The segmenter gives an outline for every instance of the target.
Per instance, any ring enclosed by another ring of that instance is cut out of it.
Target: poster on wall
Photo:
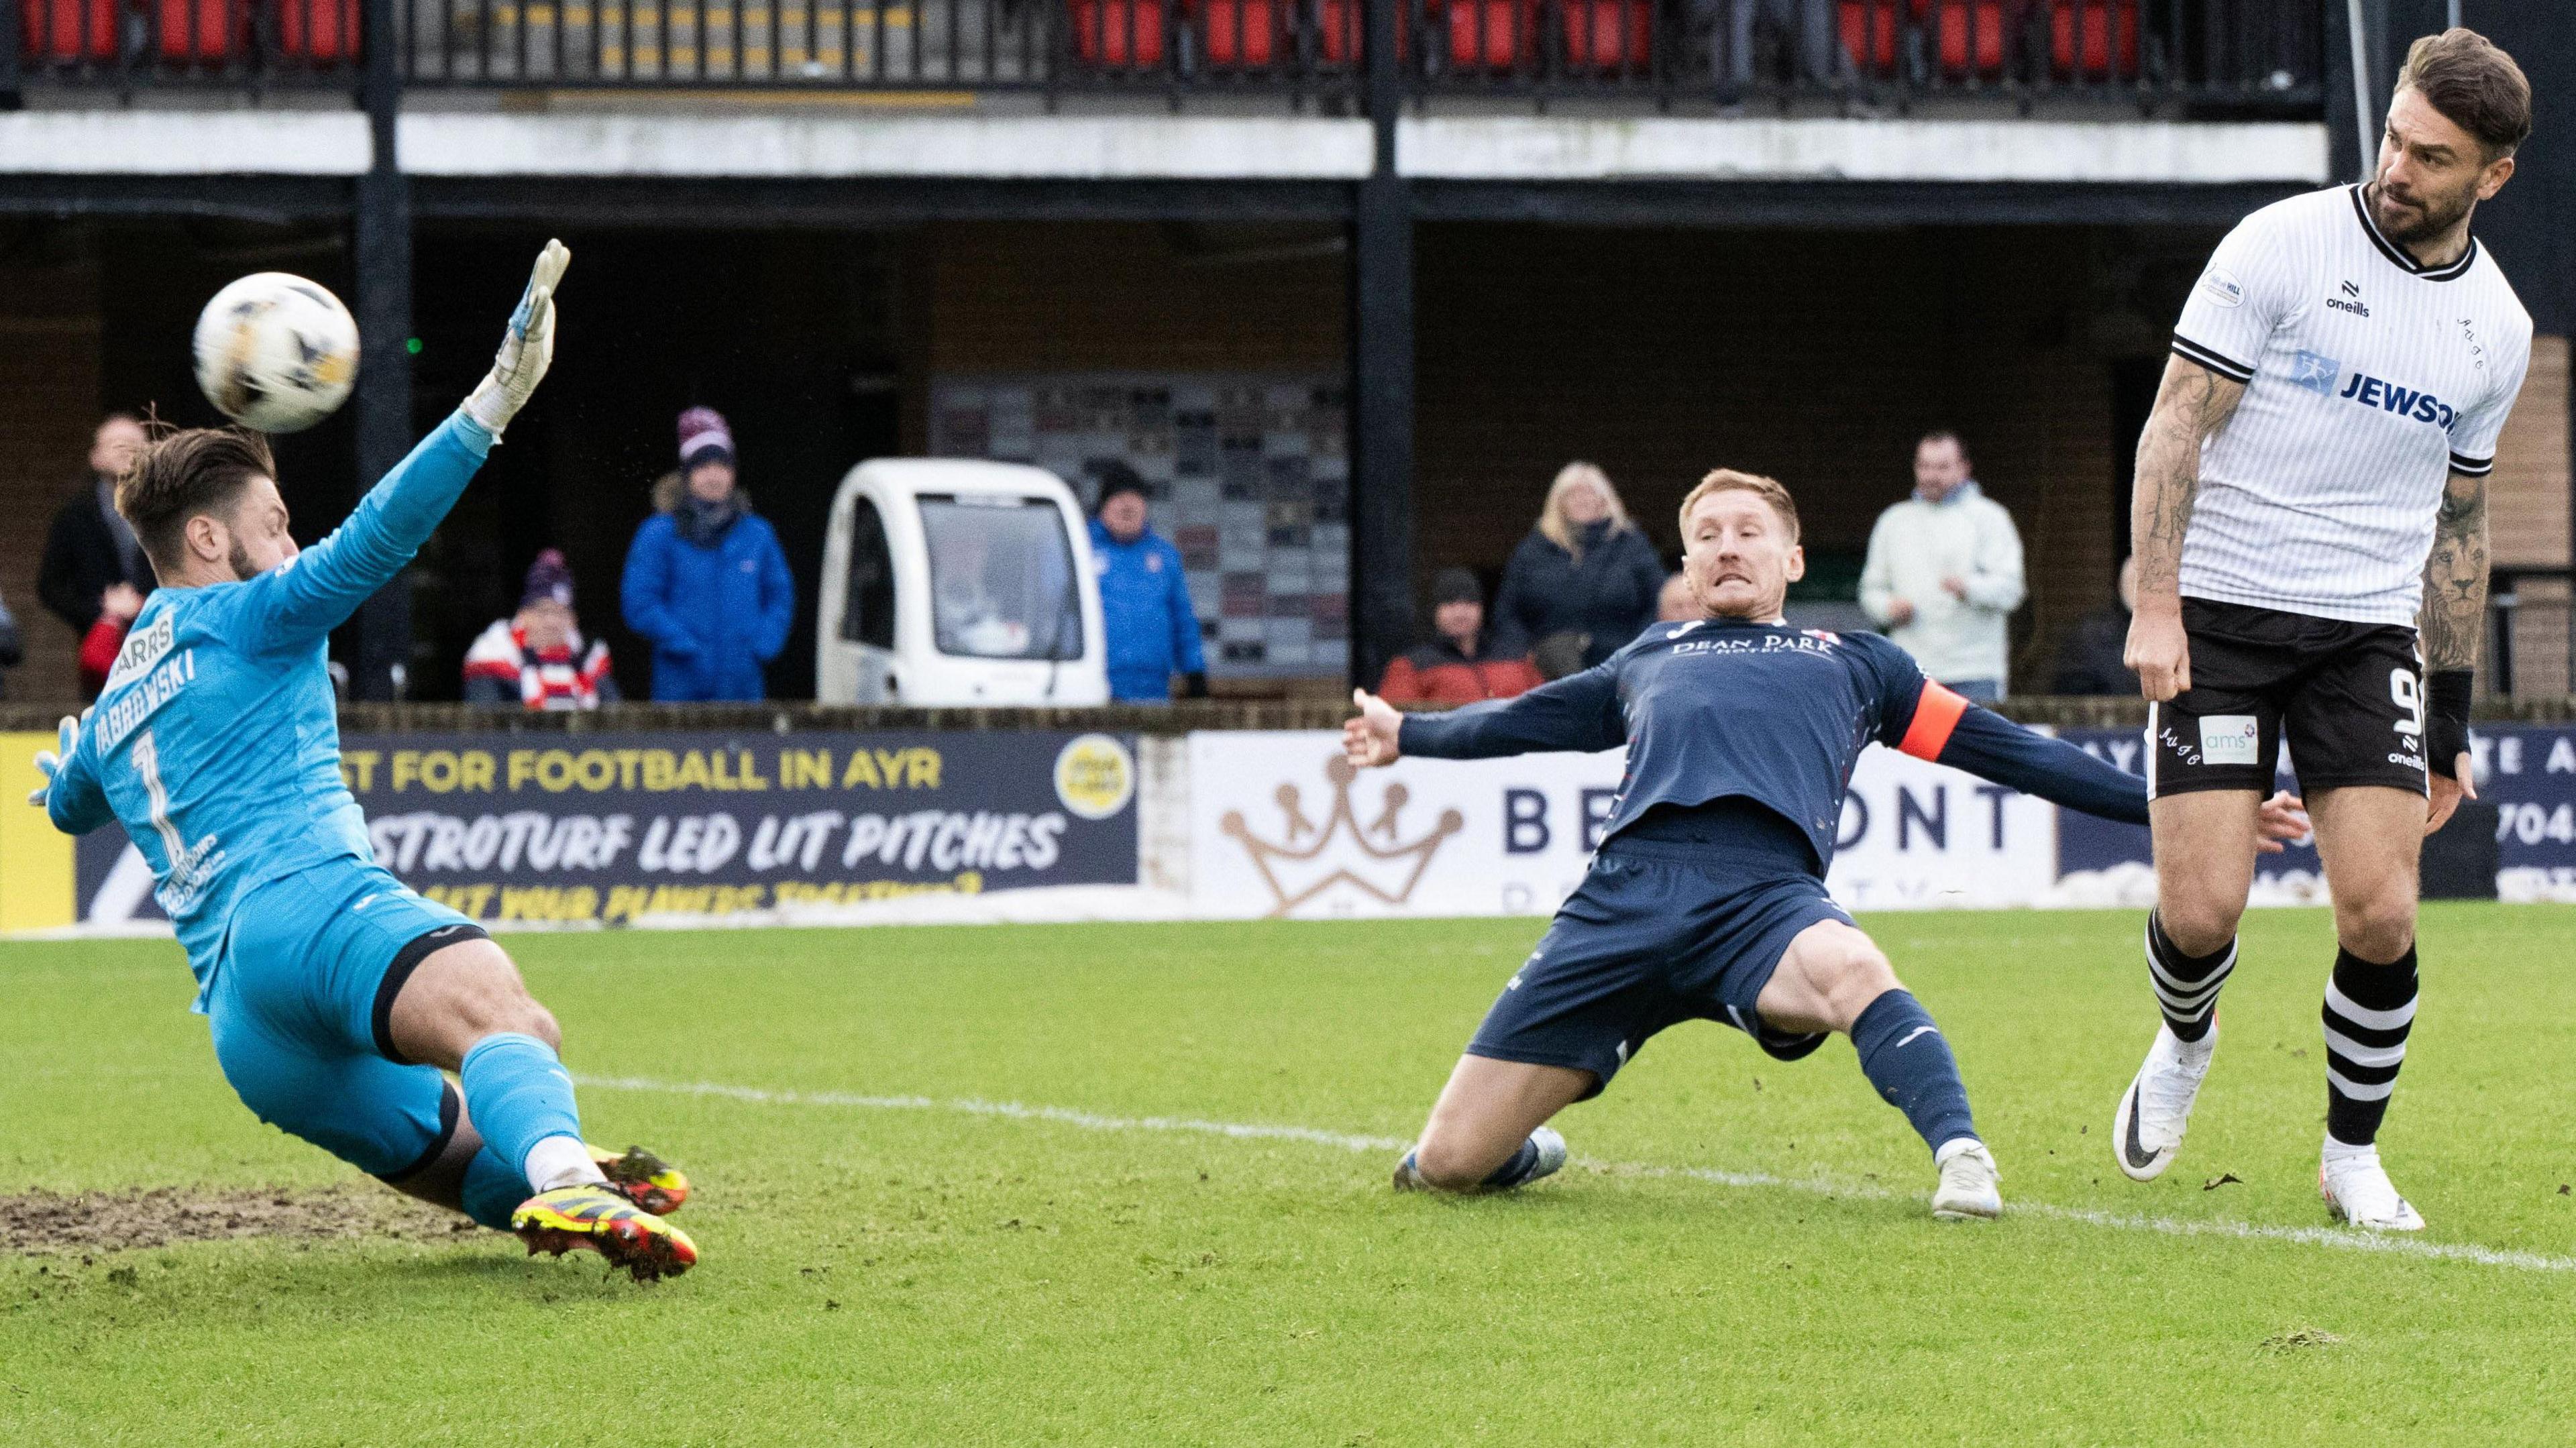
[[[1550,914],[1581,881],[1623,779],[1624,752],[1539,754],[1485,761],[1402,760],[1385,770],[1354,771],[1342,758],[1338,733],[1304,732],[1195,733],[1189,738],[1191,885],[1202,914],[1276,918]],[[1828,886],[1849,909],[1996,907],[2035,902],[2048,891],[2056,873],[2055,807],[1947,768],[1878,748],[1863,754],[1847,798]]]
[[[1060,732],[705,733],[352,735],[343,738],[342,776],[366,814],[376,860],[423,894],[482,922],[618,925],[648,916],[725,916],[832,909],[925,894],[967,894],[1065,884],[1134,884],[1138,877],[1135,751],[1132,736]],[[160,917],[147,867],[118,827],[83,837],[74,859],[81,919],[102,924]]]
[[[1212,675],[1237,677],[1340,676],[1348,665],[1348,553],[1345,394],[1339,381],[1320,376],[1186,373],[937,376],[931,386],[932,454],[1035,464],[1067,480],[1089,508],[1098,498],[1097,466],[1114,461],[1133,467],[1145,482],[1153,525],[1178,547]]]

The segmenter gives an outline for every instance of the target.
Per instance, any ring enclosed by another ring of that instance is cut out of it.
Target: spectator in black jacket
[[[2117,578],[2117,601],[2084,615],[2063,641],[2052,682],[2052,692],[2062,695],[2140,695],[2139,676],[2124,663],[2124,651],[2136,594],[2137,566],[2134,557],[2123,561]]]
[[[146,441],[142,426],[131,414],[110,414],[96,429],[88,458],[89,478],[54,516],[36,584],[41,602],[85,640],[104,613],[119,609],[130,620],[141,596],[153,590],[155,578],[130,526],[114,508],[114,484]],[[131,589],[133,597],[117,592]]]
[[[1550,488],[1540,520],[1507,561],[1495,605],[1494,649],[1501,654],[1536,653],[1543,657],[1575,645],[1585,668],[1599,664],[1653,621],[1666,573],[1651,541],[1629,518],[1607,475],[1594,464],[1574,461],[1561,470]],[[1572,636],[1544,649],[1556,635]]]

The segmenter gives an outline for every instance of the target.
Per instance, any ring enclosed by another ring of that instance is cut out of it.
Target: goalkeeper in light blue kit
[[[37,756],[47,783],[30,797],[67,834],[121,822],[154,871],[157,896],[187,953],[224,1076],[256,1115],[409,1193],[520,1236],[533,1251],[589,1247],[642,1280],[679,1273],[697,1262],[693,1243],[661,1218],[687,1197],[686,1180],[648,1152],[610,1152],[585,1145],[554,1018],[528,994],[511,959],[466,917],[417,895],[374,862],[362,813],[342,782],[326,635],[402,570],[444,517],[551,363],[555,288],[570,258],[561,242],[547,243],[488,377],[319,544],[298,553],[264,439],[232,428],[177,431],[152,444],[117,485],[117,503],[151,560],[160,586],[135,620],[93,711],[63,723],[60,752]]]

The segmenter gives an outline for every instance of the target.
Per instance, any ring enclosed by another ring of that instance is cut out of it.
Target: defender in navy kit
[[[1599,666],[1516,698],[1435,715],[1404,716],[1362,691],[1344,743],[1355,766],[1387,765],[1403,754],[1459,759],[1628,746],[1627,772],[1592,869],[1490,1010],[1395,1178],[1399,1188],[1490,1190],[1521,1186],[1562,1166],[1565,1144],[1545,1123],[1566,1105],[1596,1095],[1653,1034],[1690,1018],[1731,1023],[1783,1060],[1807,1055],[1832,1031],[1851,1035],[1866,1075],[1933,1148],[1941,1182],[1931,1204],[1937,1218],[1991,1218],[2001,1211],[1993,1158],[1976,1133],[1954,1057],[1931,1018],[1824,886],[1846,788],[1859,753],[1874,741],[2099,816],[2143,824],[2148,806],[2143,783],[2070,745],[2028,731],[1927,679],[1901,649],[1881,637],[1789,628],[1780,616],[1788,585],[1804,572],[1794,501],[1776,480],[1722,469],[1709,475],[1682,504],[1686,581],[1706,618],[1654,626]],[[2296,801],[2282,796],[2265,808],[2263,832],[2279,839],[2305,831]]]

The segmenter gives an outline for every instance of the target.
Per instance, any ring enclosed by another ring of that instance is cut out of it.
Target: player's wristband
[[[2447,778],[2455,777],[2456,757],[2471,750],[2469,724],[2474,688],[2474,670],[2467,669],[2434,671],[2426,677],[2425,743],[2427,766],[2433,774]]]

